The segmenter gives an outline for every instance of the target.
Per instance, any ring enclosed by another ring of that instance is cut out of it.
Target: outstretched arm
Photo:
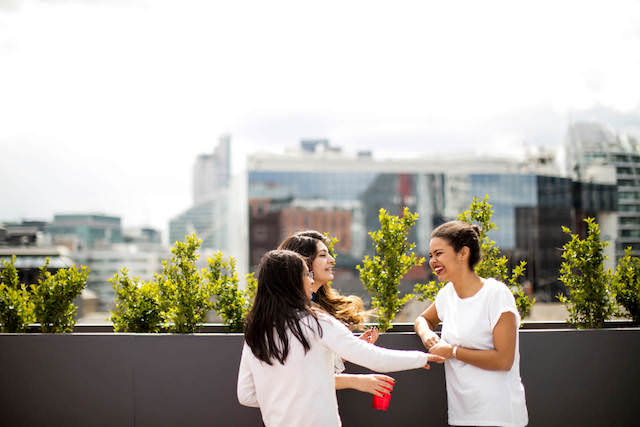
[[[357,338],[339,321],[329,315],[322,313],[317,316],[322,326],[322,341],[329,349],[348,361],[378,372],[388,372],[422,368],[428,368],[428,361],[442,362],[444,360],[440,356],[430,355],[420,351],[406,351],[385,349],[365,342]]]

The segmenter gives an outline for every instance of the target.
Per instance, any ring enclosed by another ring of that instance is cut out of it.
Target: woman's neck
[[[466,269],[457,277],[452,280],[452,282],[456,292],[460,298],[466,298],[470,297],[474,295],[481,289],[483,285],[483,281],[474,271],[470,269]]]
[[[324,282],[322,283],[318,286],[317,287],[315,291],[314,292],[314,293],[317,292],[329,282]],[[317,282],[314,284],[317,285]]]

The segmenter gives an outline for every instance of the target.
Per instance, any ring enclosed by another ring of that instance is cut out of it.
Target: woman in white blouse
[[[380,348],[357,338],[340,322],[328,314],[311,308],[311,296],[313,281],[305,260],[297,253],[286,250],[275,250],[263,255],[257,276],[258,287],[254,304],[248,316],[237,387],[237,395],[241,404],[260,408],[265,426],[341,426],[335,391],[333,356],[334,352],[345,359],[373,370],[386,372],[429,367],[428,361],[442,362],[444,358],[417,351],[401,351]]]
[[[312,300],[318,307],[338,320],[353,331],[364,329],[365,314],[364,305],[362,299],[355,295],[342,295],[330,285],[334,278],[334,272],[335,260],[328,249],[329,241],[324,235],[314,230],[306,230],[297,232],[289,236],[279,245],[278,249],[291,250],[301,255],[307,260],[308,266],[313,274]],[[392,391],[396,380],[388,375],[374,374],[354,374],[344,373],[345,368],[341,358],[335,356],[335,381],[336,389],[353,389],[379,396]],[[371,343],[375,343],[378,337],[378,329],[374,327],[365,331],[359,338]]]
[[[479,228],[460,221],[451,221],[438,227],[432,232],[429,251],[430,266],[440,280],[448,282],[438,293],[434,303],[415,321],[415,330],[430,353],[446,357],[445,368],[449,424],[456,426],[503,426],[522,427],[528,423],[524,388],[520,379],[518,329],[520,318],[513,295],[506,285],[493,279],[483,279],[475,273],[474,268],[480,259]],[[435,334],[434,329],[442,321],[441,339]]]

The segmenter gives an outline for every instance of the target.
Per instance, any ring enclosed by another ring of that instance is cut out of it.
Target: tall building
[[[213,153],[198,155],[193,170],[193,185],[194,204],[171,219],[169,223],[169,242],[172,246],[177,241],[183,241],[187,235],[194,233],[202,240],[200,262],[204,265],[208,256],[215,252],[220,251],[239,260],[238,269],[240,277],[247,272],[248,260],[248,212],[246,182],[246,176],[232,176],[230,166],[231,136],[223,135]]]
[[[231,171],[230,161],[231,139],[230,135],[224,135],[220,137],[218,144],[212,154],[201,154],[197,156],[193,169],[193,204],[197,205],[205,201],[214,195],[219,188],[225,188],[229,186]]]
[[[618,133],[598,123],[588,122],[579,122],[571,125],[568,130],[565,144],[567,168],[576,179],[593,182],[607,182],[617,185],[617,230],[613,236],[613,257],[617,259],[623,255],[626,247],[631,247],[635,256],[640,255],[640,144],[635,137],[622,133]]]

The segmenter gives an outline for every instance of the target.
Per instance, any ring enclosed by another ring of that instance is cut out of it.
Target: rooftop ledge
[[[119,334],[98,332],[112,330],[111,325],[79,325],[75,334],[0,334],[0,424],[10,426],[261,426],[258,409],[241,406],[236,399],[236,381],[243,340],[242,334],[214,334],[227,330],[221,325],[209,324],[199,334]],[[525,389],[531,427],[550,426],[622,426],[637,425],[640,395],[637,391],[640,380],[640,328],[623,328],[631,322],[608,322],[604,329],[577,330],[569,328],[565,322],[525,322],[520,338],[520,372]],[[432,364],[430,372],[420,369],[389,374],[397,380],[388,412],[371,409],[371,396],[350,389],[336,392],[343,426],[447,426],[446,392],[443,365]],[[383,347],[408,350],[423,350],[420,339],[412,332],[412,325],[406,323],[393,326],[399,333],[381,334],[377,344]],[[365,373],[366,369],[347,364],[347,373]]]

